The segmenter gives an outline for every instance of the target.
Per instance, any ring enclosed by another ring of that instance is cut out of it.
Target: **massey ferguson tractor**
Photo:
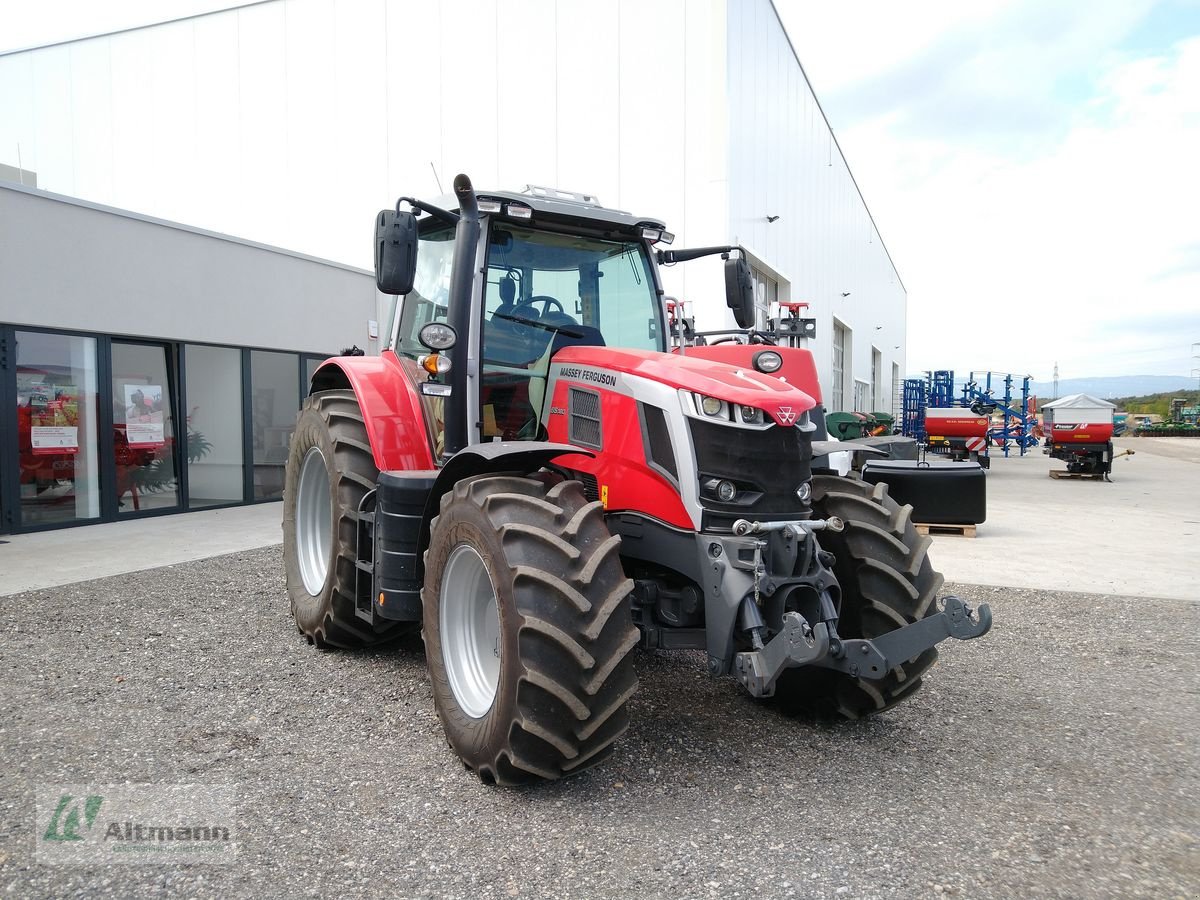
[[[703,650],[712,676],[732,675],[756,698],[774,698],[786,712],[854,718],[886,709],[915,693],[943,638],[971,639],[989,631],[991,614],[950,596],[936,600],[942,581],[927,559],[928,544],[885,488],[832,473],[828,457],[849,447],[826,439],[812,354],[755,331],[749,266],[736,246],[671,251],[663,223],[604,208],[589,197],[542,189],[477,194],[460,174],[451,210],[406,197],[376,218],[376,285],[398,299],[386,348],[379,356],[331,358],[315,373],[289,448],[283,522],[287,589],[297,626],[314,646],[355,648],[382,644],[421,629],[436,707],[451,747],[484,782],[506,784],[561,778],[602,761],[629,724],[628,705],[637,689],[633,649]],[[658,266],[723,254],[726,295],[740,330],[707,346],[672,347]]]

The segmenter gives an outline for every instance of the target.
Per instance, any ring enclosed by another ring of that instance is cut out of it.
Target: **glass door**
[[[237,348],[187,344],[184,349],[185,403],[187,428],[188,506],[192,509],[243,502],[245,490],[242,351]]]
[[[67,334],[15,331],[16,359],[16,427],[18,470],[17,508],[20,529],[75,523],[100,518],[100,505],[97,347],[95,338]]]
[[[118,517],[154,510],[176,509],[179,505],[178,457],[173,355],[166,344],[135,343],[113,340],[111,346],[113,431],[115,478],[110,489],[115,494]]]

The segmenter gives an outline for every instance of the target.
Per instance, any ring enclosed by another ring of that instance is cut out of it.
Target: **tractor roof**
[[[478,201],[497,200],[506,206],[510,201],[530,207],[533,211],[533,221],[608,227],[616,226],[616,230],[633,232],[638,236],[641,227],[663,230],[666,223],[658,219],[633,215],[624,211],[603,207],[594,195],[576,193],[531,185],[521,192],[482,190],[476,192]],[[439,205],[448,210],[458,211],[457,200],[452,195],[443,198]]]

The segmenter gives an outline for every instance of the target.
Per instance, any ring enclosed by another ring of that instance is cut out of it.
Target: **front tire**
[[[291,441],[286,472],[283,509],[284,563],[287,590],[295,623],[310,643],[320,647],[358,648],[372,646],[396,639],[414,628],[407,623],[383,622],[375,627],[355,614],[358,507],[365,494],[375,487],[378,475],[359,403],[351,390],[318,392],[305,400]]]
[[[834,569],[842,594],[838,634],[843,638],[874,638],[939,611],[934,601],[944,579],[931,566],[927,553],[931,539],[918,534],[911,520],[912,506],[899,504],[888,495],[886,484],[871,485],[856,478],[816,475],[812,483],[813,517],[837,516],[845,522],[844,532],[820,531],[821,548],[836,555]],[[886,710],[917,692],[923,675],[937,660],[937,650],[933,648],[895,666],[882,680],[869,680],[814,666],[787,670],[777,681],[776,700],[788,714],[855,719]]]
[[[578,482],[564,481],[549,488],[537,479],[508,476],[485,476],[464,480],[442,497],[439,516],[433,521],[425,565],[423,633],[436,708],[452,749],[487,783],[512,784],[554,779],[583,770],[605,758],[628,725],[627,703],[638,685],[629,654],[639,638],[629,612],[632,582],[624,576],[618,557],[619,538],[608,533],[600,503],[587,503]]]

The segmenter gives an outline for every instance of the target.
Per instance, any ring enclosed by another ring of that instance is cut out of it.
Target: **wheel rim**
[[[295,543],[301,577],[305,588],[310,595],[317,596],[323,592],[327,578],[332,547],[332,512],[328,472],[325,457],[315,445],[307,451],[302,464],[297,486],[296,523]]]
[[[500,627],[496,594],[483,559],[472,547],[463,544],[453,550],[444,569],[439,600],[439,614],[443,660],[450,688],[460,708],[471,718],[482,718],[490,709],[496,696],[500,671]]]

